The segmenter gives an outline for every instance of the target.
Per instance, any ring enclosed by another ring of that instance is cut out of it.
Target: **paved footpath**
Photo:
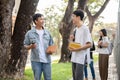
[[[117,70],[116,67],[114,59],[114,56],[112,55],[110,55],[109,59],[109,63],[108,76],[108,80],[118,80]],[[100,80],[99,71],[98,60],[94,65],[96,77],[96,80]],[[88,80],[92,80],[92,77],[89,66],[88,68]],[[71,78],[70,80],[72,80]]]

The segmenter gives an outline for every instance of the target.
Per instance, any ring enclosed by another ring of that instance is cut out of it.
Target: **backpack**
[[[113,43],[110,41],[108,45],[108,49],[110,56],[112,53],[113,47]]]
[[[93,41],[92,46],[90,49],[90,51],[95,51],[95,45],[93,40],[92,43]]]

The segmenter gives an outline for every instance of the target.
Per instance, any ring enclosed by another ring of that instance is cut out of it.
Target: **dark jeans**
[[[90,64],[89,63],[90,71],[91,69],[92,78],[95,79],[95,72],[93,62],[92,60]],[[88,65],[86,64],[85,63],[84,70],[85,78],[88,78],[88,74],[87,67]]]
[[[72,63],[72,68],[73,80],[83,80],[83,77],[84,65],[76,63]]]

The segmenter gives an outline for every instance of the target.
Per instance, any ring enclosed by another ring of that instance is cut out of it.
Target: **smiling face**
[[[35,24],[39,26],[42,26],[43,28],[44,22],[44,17],[42,16],[40,17],[38,17],[36,21],[35,19]]]

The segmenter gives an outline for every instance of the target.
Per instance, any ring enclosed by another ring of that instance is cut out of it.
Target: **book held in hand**
[[[56,45],[52,45],[48,47],[46,51],[48,53],[46,54],[51,54],[56,52],[57,48],[57,46]]]
[[[81,44],[80,43],[70,42],[69,45],[70,48],[80,48],[81,46]]]

